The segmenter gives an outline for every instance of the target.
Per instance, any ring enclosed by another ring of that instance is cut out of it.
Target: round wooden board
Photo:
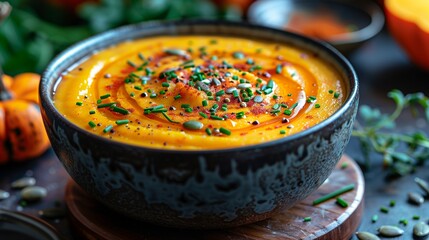
[[[259,239],[284,239],[288,240],[303,239],[349,239],[357,228],[361,220],[363,209],[364,180],[361,170],[354,161],[347,156],[343,156],[326,182],[317,190],[308,197],[293,207],[267,220],[235,228],[216,230],[183,230],[164,228],[126,218],[107,209],[91,198],[72,181],[68,183],[65,195],[66,202],[69,210],[71,222],[74,230],[80,239],[107,239],[111,240],[120,239],[168,239]],[[341,195],[349,204],[348,208],[343,208],[336,204],[335,198],[315,206],[312,205],[313,200],[351,183],[356,185],[355,189]],[[312,221],[306,222],[302,221],[306,217],[311,217]],[[344,169],[344,164],[348,165]]]

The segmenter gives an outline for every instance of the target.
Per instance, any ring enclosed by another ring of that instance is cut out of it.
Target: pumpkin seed
[[[254,102],[259,103],[261,103],[263,101],[263,97],[259,95],[258,95],[254,97]]]
[[[52,219],[56,219],[63,218],[65,215],[66,214],[64,209],[62,208],[56,207],[52,207],[54,208],[49,208],[41,210],[37,213],[42,217]]]
[[[200,122],[195,120],[190,120],[188,121],[183,123],[183,126],[187,129],[193,130],[197,130],[202,129],[204,125]]]
[[[356,232],[356,235],[359,240],[380,240],[380,239],[377,235],[367,232]]]
[[[413,230],[414,235],[417,237],[424,237],[428,235],[429,235],[429,225],[425,222],[421,221],[414,225]]]
[[[214,78],[213,77],[213,81],[216,86],[220,86],[221,84],[221,83],[218,79]]]
[[[418,193],[414,192],[409,192],[408,195],[408,201],[412,203],[417,205],[421,205],[424,201],[424,197]]]
[[[26,187],[33,186],[36,184],[36,179],[32,177],[23,177],[25,178],[21,178],[11,183],[11,187],[17,189],[21,189]]]
[[[244,89],[252,87],[253,86],[249,83],[240,83],[242,84],[238,84],[237,87],[239,89]]]
[[[396,237],[402,235],[404,232],[404,230],[400,228],[395,226],[385,225],[380,227],[379,226],[378,230],[381,235],[385,237]]]
[[[237,89],[236,87],[231,87],[225,90],[225,92],[229,94],[233,93],[234,90],[238,90]]]
[[[428,182],[427,182],[424,180],[420,178],[417,177],[416,176],[415,181],[419,186],[421,189],[425,191],[426,195],[429,195],[429,186]]]
[[[210,90],[209,86],[202,82],[197,82],[198,87],[202,88],[200,89],[204,91],[209,91]]]
[[[45,188],[38,186],[30,186],[21,190],[21,197],[23,200],[30,201],[37,201],[47,196],[47,191]]]
[[[201,81],[203,83],[209,85],[211,82],[211,80],[209,79],[205,79]]]
[[[179,49],[166,49],[164,52],[171,55],[186,56],[187,56],[187,52],[183,50]]]
[[[9,192],[5,191],[0,189],[0,201],[6,199],[10,197],[10,196]]]

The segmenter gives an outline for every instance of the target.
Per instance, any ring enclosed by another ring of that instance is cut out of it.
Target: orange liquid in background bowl
[[[288,30],[308,36],[323,40],[338,40],[348,38],[342,34],[347,33],[351,31],[351,27],[343,23],[329,11],[325,11],[320,14],[315,15],[311,13],[305,12],[296,12],[291,15],[290,19],[285,27]]]

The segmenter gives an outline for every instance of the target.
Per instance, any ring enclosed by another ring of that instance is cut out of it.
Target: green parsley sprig
[[[429,159],[429,138],[423,131],[417,131],[413,133],[405,133],[395,132],[392,130],[396,125],[396,121],[405,109],[409,109],[416,115],[419,111],[419,106],[423,109],[426,120],[429,123],[429,98],[422,93],[413,93],[405,95],[400,90],[393,90],[388,93],[388,97],[392,99],[396,105],[395,110],[390,114],[382,114],[379,109],[374,108],[364,105],[359,108],[359,115],[363,122],[357,122],[351,135],[358,138],[365,161],[366,167],[370,166],[370,153],[375,152],[382,155],[383,159],[383,165],[393,174],[402,176],[413,172],[417,166],[424,164],[425,160]]]

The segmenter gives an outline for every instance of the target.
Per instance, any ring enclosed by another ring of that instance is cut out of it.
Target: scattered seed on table
[[[424,237],[428,235],[429,235],[429,225],[425,222],[421,221],[414,225],[413,230],[414,235],[417,237]]]
[[[15,189],[21,189],[26,187],[33,186],[36,184],[36,179],[32,177],[24,177],[19,179],[15,181],[14,180],[11,184],[11,187]]]
[[[424,197],[418,193],[414,192],[409,192],[408,195],[408,200],[409,202],[417,205],[421,205],[424,201]]]
[[[0,189],[0,201],[6,199],[10,197],[10,193],[6,191]]]
[[[427,182],[424,180],[420,178],[416,177],[415,180],[415,181],[421,189],[425,191],[426,195],[429,195],[429,186],[428,182]]]
[[[23,200],[30,201],[36,201],[40,200],[45,197],[46,197],[47,193],[47,191],[45,188],[38,186],[30,186],[21,190],[21,197]]]
[[[404,232],[404,230],[398,227],[389,225],[385,225],[378,228],[378,232],[383,236],[386,237],[394,237],[401,236]]]
[[[380,240],[380,239],[377,235],[367,232],[356,232],[356,235],[359,240]]]

